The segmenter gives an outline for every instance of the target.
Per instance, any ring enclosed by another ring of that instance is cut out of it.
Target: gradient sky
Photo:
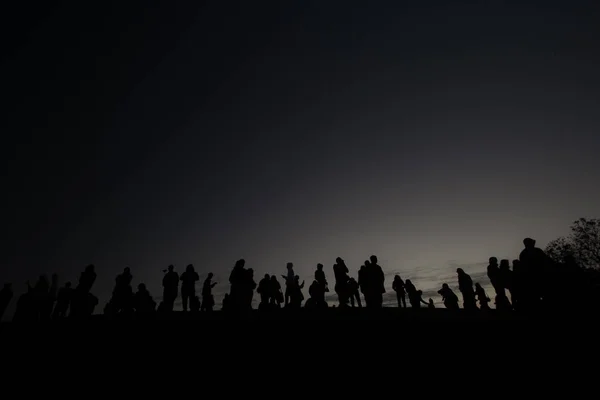
[[[411,279],[429,297],[446,281],[456,288],[455,268],[461,266],[483,283],[487,257],[516,258],[525,236],[535,237],[542,248],[550,240],[567,233],[570,223],[579,217],[600,217],[600,27],[598,1],[486,1],[330,2],[305,0],[248,2],[123,2],[92,7],[84,2],[34,9],[16,3],[2,15],[2,34],[9,39],[2,58],[4,105],[2,158],[3,192],[0,280],[12,281],[17,295],[41,273],[54,273],[74,282],[88,263],[95,263],[99,275],[93,292],[100,297],[99,311],[108,299],[116,274],[131,266],[135,284],[144,281],[158,300],[163,269],[172,262],[180,272],[192,262],[203,279],[210,270],[217,276],[217,303],[228,288],[227,277],[236,259],[244,257],[258,279],[266,272],[283,274],[289,260],[308,285],[317,263],[324,263],[330,282],[335,257],[344,257],[353,275],[370,254],[377,254],[386,273],[389,293],[394,272]]]

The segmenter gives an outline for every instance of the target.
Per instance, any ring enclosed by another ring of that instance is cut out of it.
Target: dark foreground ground
[[[167,317],[116,319],[95,316],[86,321],[62,321],[30,325],[6,323],[0,324],[1,362],[4,367],[3,383],[6,389],[25,376],[31,382],[46,379],[62,382],[91,382],[87,394],[103,389],[114,391],[123,385],[152,392],[156,388],[172,385],[182,390],[190,378],[199,392],[206,384],[228,397],[238,390],[255,393],[257,384],[277,381],[299,391],[310,390],[303,397],[316,397],[322,387],[326,397],[339,390],[336,381],[344,379],[343,397],[379,397],[390,390],[390,385],[413,386],[432,398],[432,391],[454,386],[463,380],[471,385],[467,389],[477,397],[476,384],[494,385],[493,392],[526,384],[538,392],[541,386],[531,380],[541,374],[543,388],[552,392],[549,382],[569,383],[575,373],[581,389],[582,374],[597,370],[598,314],[588,312],[550,313],[533,316],[513,314],[455,311],[440,309],[404,310],[389,308],[375,311],[362,309],[311,311],[252,312],[244,315],[174,313]],[[499,388],[497,377],[505,375],[511,378]],[[353,392],[366,389],[367,393],[360,396]]]
[[[195,342],[215,346],[234,344],[251,339],[259,343],[293,342],[300,343],[338,340],[342,341],[347,338],[378,337],[385,341],[406,340],[430,337],[445,338],[475,337],[489,335],[505,335],[504,340],[508,342],[519,337],[515,332],[526,332],[543,331],[547,336],[557,333],[575,332],[598,327],[598,314],[587,311],[555,312],[538,313],[534,315],[498,312],[494,310],[469,312],[464,310],[430,309],[415,310],[411,309],[386,308],[378,310],[330,308],[320,311],[302,309],[298,310],[253,311],[243,314],[233,314],[217,311],[210,313],[190,313],[176,312],[164,315],[136,316],[126,318],[97,315],[82,321],[67,320],[33,324],[3,323],[0,327],[0,336],[18,343],[24,340],[52,340],[68,343],[86,338],[106,343],[127,344],[134,348],[143,341],[163,342],[167,340],[184,341],[189,338]]]

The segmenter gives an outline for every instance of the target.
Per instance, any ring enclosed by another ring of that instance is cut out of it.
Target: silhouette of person
[[[364,263],[359,269],[358,274],[358,283],[360,290],[363,295],[364,296],[367,307],[370,301],[368,297],[368,287],[367,276],[368,274],[366,265],[371,263],[369,261],[365,261],[365,265]]]
[[[479,302],[481,310],[482,309],[489,309],[489,305],[487,304],[491,301],[490,299],[483,288],[480,284],[481,283],[476,283],[475,286],[475,293]]]
[[[134,307],[133,290],[131,284],[133,278],[129,267],[126,267],[121,274],[116,277],[115,283],[115,287],[113,291],[113,295],[107,307],[107,311],[111,313],[130,313],[134,311]]]
[[[489,279],[497,294],[504,294],[504,289],[501,282],[499,266],[498,265],[498,261],[496,257],[489,257],[489,264],[487,268],[487,275]]]
[[[222,301],[222,310],[225,311],[229,311],[231,306],[230,301],[230,295],[229,293],[225,293],[225,294]]]
[[[445,282],[441,288],[438,292],[442,297],[443,302],[446,308],[451,309],[459,309],[459,299],[449,287]]]
[[[230,295],[228,298],[228,303],[229,309],[241,310],[243,308],[244,294],[246,280],[245,259],[239,259],[235,264],[233,269],[230,275],[229,280],[231,286],[230,291]]]
[[[148,314],[154,312],[156,308],[156,304],[143,282],[138,285],[138,290],[134,296],[134,307],[137,313],[144,314]]]
[[[300,285],[298,275],[296,275],[293,282],[290,286],[290,299],[289,308],[296,309],[301,308],[301,304],[304,299],[304,294],[303,296],[302,290],[304,286],[304,280]]]
[[[196,295],[192,296],[194,297],[190,297],[190,308],[191,312],[196,313],[197,313],[200,311],[201,307],[201,305],[199,297]]]
[[[324,287],[324,292],[329,292],[328,285],[328,283],[325,276],[325,272],[323,270],[323,264],[319,263],[318,265],[317,263],[317,269],[315,272],[315,277],[314,275],[315,281],[316,281]]]
[[[378,260],[375,255],[371,255],[369,265],[365,264],[367,273],[367,277],[369,296],[371,299],[372,307],[378,308],[382,308],[383,298],[383,293],[385,293],[384,280],[385,282],[385,276],[382,269],[378,264]],[[368,301],[366,306],[369,306]]]
[[[278,278],[274,275],[271,276],[270,299],[270,304],[276,306],[280,308],[283,301],[284,301],[284,297],[282,291],[281,285],[277,279]]]
[[[270,298],[272,297],[271,290],[272,285],[271,284],[271,278],[269,274],[265,274],[263,278],[259,282],[257,290],[261,298],[260,304],[259,305],[259,309],[265,309],[269,304]]]
[[[285,292],[285,305],[286,307],[289,303],[291,299],[291,294],[293,290],[293,287],[295,276],[293,269],[293,263],[289,262],[288,262],[286,266],[287,270],[287,275],[282,275],[283,279],[284,277],[286,287]]]
[[[77,290],[82,292],[89,293],[92,287],[95,282],[97,275],[95,271],[95,267],[92,263],[85,268],[85,270],[81,273],[78,285],[76,289]]]
[[[336,262],[333,266],[334,275],[335,281],[335,291],[338,296],[339,306],[342,307],[347,307],[350,295],[349,296],[348,282],[349,278],[348,275],[349,271],[344,261],[341,257],[337,257]]]
[[[188,302],[195,297],[195,283],[199,280],[199,276],[196,272],[192,264],[189,264],[186,268],[185,272],[181,275],[180,279],[182,283],[181,288],[182,301],[183,311],[186,312],[188,311]]]
[[[495,298],[495,301],[496,309],[500,311],[508,311],[512,309],[512,306],[508,298],[505,294],[497,294]]]
[[[315,279],[309,288],[309,298],[305,304],[305,308],[327,308],[327,304],[324,298],[325,294],[324,289],[325,287],[322,282]]]
[[[53,319],[61,319],[66,317],[71,301],[73,290],[71,287],[71,282],[66,282],[64,287],[59,290],[58,292],[56,304],[53,315]]]
[[[362,305],[359,290],[359,286],[356,280],[353,277],[348,280],[348,288],[350,299],[351,307],[355,307],[355,300],[358,307],[362,309]]]
[[[539,248],[535,247],[536,241],[530,238],[526,238],[522,241],[525,247],[521,252],[519,256],[519,260],[522,265],[524,269],[533,268],[541,269],[548,261],[548,256]]]
[[[174,271],[174,265],[169,265],[165,274],[163,278],[162,284],[163,288],[163,311],[173,311],[175,301],[178,295],[178,291],[180,278],[178,273]]]
[[[462,268],[458,268],[457,270],[459,289],[462,294],[463,298],[463,308],[468,310],[471,309],[477,309],[476,302],[475,293],[473,287],[473,283],[471,278]]]
[[[513,286],[513,273],[510,269],[509,259],[501,259],[499,267],[500,273],[499,275],[500,279],[500,283],[504,289],[508,290],[512,298]]]
[[[328,283],[326,279],[324,270],[323,269],[323,264],[318,263],[314,276],[315,279],[313,283],[309,288],[309,292],[310,298],[315,297],[310,293],[312,287],[314,294],[322,297],[314,298],[315,305],[318,306],[326,305],[325,298],[325,293],[329,292]],[[321,286],[318,288],[312,286],[316,284]],[[307,306],[311,306],[308,303]]]
[[[0,291],[0,321],[2,321],[3,315],[11,301],[13,297],[12,284],[10,283],[5,283],[3,287]]]
[[[406,296],[405,286],[404,282],[399,275],[395,275],[392,285],[392,288],[396,293],[398,305],[399,308],[406,308]]]
[[[414,301],[416,292],[416,288],[410,279],[405,280],[405,290],[409,300],[409,302],[413,308],[418,308],[419,306],[420,305],[415,305]]]
[[[416,296],[416,300],[418,300],[419,307],[420,309],[420,304],[424,304],[428,306],[429,308],[430,304],[430,303],[425,301],[422,297],[423,293],[422,290],[417,290],[415,296]]]
[[[435,307],[433,299],[430,298],[429,301],[428,305],[428,309],[435,309]]]
[[[91,315],[98,302],[98,300],[90,291],[94,284],[97,276],[94,264],[89,264],[80,275],[78,284],[72,294],[70,305],[70,311],[69,316],[75,318],[79,318]]]
[[[202,295],[202,302],[201,311],[213,311],[214,303],[214,297],[212,293],[212,289],[218,282],[212,282],[213,274],[214,273],[210,272],[205,280],[203,284]]]
[[[254,292],[257,287],[257,284],[254,279],[254,272],[252,268],[248,268],[250,269],[247,269],[247,288],[246,295],[247,293],[247,298],[246,302],[247,306],[246,308],[251,310],[252,308],[252,303]]]
[[[519,256],[520,266],[524,280],[524,285],[528,290],[524,293],[525,297],[521,299],[524,307],[528,309],[534,308],[539,306],[541,300],[544,295],[544,288],[549,287],[548,282],[549,273],[554,267],[551,259],[540,249],[535,246],[536,242],[533,238],[526,238],[522,241],[525,247],[521,252]]]
[[[422,291],[416,289],[416,288],[410,279],[405,280],[405,289],[408,296],[409,302],[413,308],[420,308],[421,304],[430,305],[426,302],[422,299]]]

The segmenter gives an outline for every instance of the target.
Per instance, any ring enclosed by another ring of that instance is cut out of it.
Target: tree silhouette
[[[565,262],[571,257],[580,267],[600,269],[600,219],[591,219],[581,218],[571,224],[571,235],[564,237],[560,237],[550,242],[546,248],[546,253],[553,259],[558,262]]]

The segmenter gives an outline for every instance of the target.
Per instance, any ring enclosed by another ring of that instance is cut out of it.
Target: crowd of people
[[[535,246],[535,240],[528,238],[523,241],[525,246],[518,258],[512,261],[512,270],[509,260],[490,257],[487,274],[493,288],[495,308],[500,311],[523,310],[529,311],[542,308],[570,308],[585,305],[599,305],[599,273],[581,268],[570,257],[562,263],[554,262],[540,249]],[[223,298],[222,311],[251,311],[254,291],[260,296],[259,310],[275,309],[328,308],[326,293],[330,291],[323,265],[318,264],[308,291],[309,298],[305,300],[303,292],[305,284],[295,272],[293,263],[287,264],[282,287],[276,275],[265,274],[257,285],[253,269],[245,267],[245,259],[240,259],[235,264],[229,278],[230,290]],[[210,312],[215,308],[213,274],[209,273],[202,286],[201,296],[196,296],[196,283],[201,279],[191,263],[180,276],[172,264],[164,271],[162,301],[157,305],[144,283],[140,283],[134,293],[131,282],[133,278],[129,267],[116,277],[113,293],[103,311],[105,315],[128,314],[145,314],[173,312],[176,299],[180,294],[184,312]],[[26,292],[18,298],[13,322],[85,317],[94,314],[99,299],[90,292],[97,277],[94,265],[88,265],[81,274],[77,286],[73,288],[69,281],[58,290],[58,277],[55,273],[50,280],[43,274],[33,287],[28,284]],[[385,291],[385,273],[373,254],[358,270],[357,279],[349,275],[349,268],[339,256],[333,266],[334,290],[338,298],[338,308],[363,307],[363,298],[366,308],[382,308]],[[480,283],[474,280],[460,267],[457,271],[458,288],[462,297],[462,308],[469,310],[489,310],[491,300]],[[417,289],[411,280],[395,275],[392,284],[399,308],[407,308],[407,301],[411,308],[434,307],[433,299],[424,300],[422,291]],[[438,292],[445,307],[449,309],[460,309],[460,298],[445,282]],[[0,291],[0,319],[13,297],[11,284],[5,284]]]

